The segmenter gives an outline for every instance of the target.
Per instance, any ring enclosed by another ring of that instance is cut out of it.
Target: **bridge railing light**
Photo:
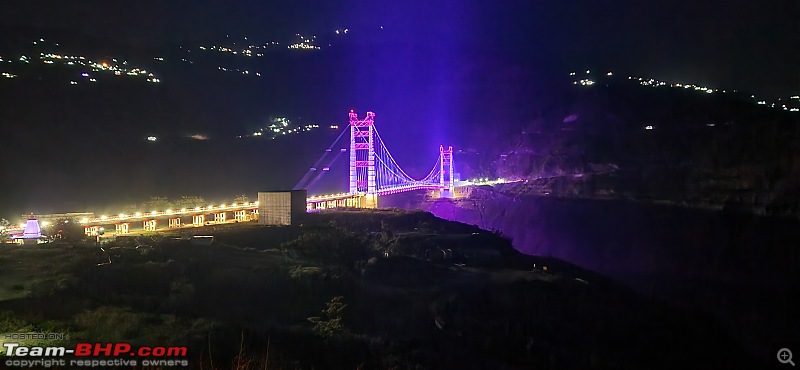
[[[154,210],[152,212],[151,210],[151,215],[156,215],[158,212]]]
[[[141,212],[136,212],[135,215],[136,217],[140,217],[142,215]]]
[[[101,220],[106,220],[107,218],[107,216],[106,215],[102,215],[101,218]]]

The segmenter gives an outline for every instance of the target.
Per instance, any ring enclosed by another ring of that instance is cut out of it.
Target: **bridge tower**
[[[444,146],[440,145],[440,179],[439,183],[440,187],[440,197],[445,198],[450,198],[454,197],[453,158],[452,159],[453,147],[449,146],[445,151]]]
[[[374,113],[368,111],[365,119],[359,121],[357,113],[351,110],[349,114],[350,130],[350,159],[349,192],[352,194],[363,192],[370,194],[377,194],[377,189],[374,141],[375,140],[374,129]]]

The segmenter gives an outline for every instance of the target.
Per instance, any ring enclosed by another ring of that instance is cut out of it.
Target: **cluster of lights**
[[[292,134],[310,131],[315,128],[319,128],[319,125],[311,124],[300,126],[293,126],[290,120],[284,117],[278,117],[271,120],[272,123],[267,127],[261,128],[249,135],[239,135],[238,138],[247,137],[258,137],[266,135],[264,134],[271,135],[272,140],[282,135]]]
[[[711,94],[709,93],[719,92],[719,89],[715,89],[707,87],[697,85],[693,84],[669,83],[653,79],[647,79],[640,77],[629,76],[628,79],[631,80],[638,81],[639,84],[643,86],[654,87],[668,86],[673,88],[688,89],[702,92]]]
[[[97,73],[108,73],[117,76],[124,76],[143,77],[149,82],[154,83],[158,83],[162,81],[152,73],[144,69],[129,67],[127,61],[121,61],[114,59],[110,62],[95,62],[85,56],[77,55],[70,55],[51,52],[40,52],[38,58],[43,63],[49,65],[63,65],[81,68]],[[90,82],[97,82],[97,78],[85,71],[80,74],[82,78]],[[30,64],[34,58],[22,54],[17,61],[26,64]],[[14,78],[18,75],[3,72],[2,76],[6,78]],[[44,45],[44,38],[33,42],[34,45]],[[70,85],[77,85],[80,79],[70,80]],[[12,60],[5,60],[0,57],[0,62],[5,61],[12,63]],[[164,60],[160,57],[155,60]]]
[[[174,210],[170,209],[163,211],[137,212],[130,215],[123,213],[113,216],[102,215],[98,218],[91,219],[86,217],[82,218],[79,223],[83,224],[101,221],[106,221],[125,220],[133,218],[149,217],[161,215],[177,215],[193,213],[201,211],[216,210],[228,210],[238,208],[258,207],[259,202],[252,202],[226,204],[220,204],[219,206],[211,205],[204,207],[197,206],[192,209],[183,208],[179,210]],[[25,227],[24,223],[21,227]]]
[[[320,48],[319,46],[303,43],[296,43],[288,46],[286,47],[289,49],[294,49],[313,50],[319,50]]]
[[[212,45],[208,47],[204,46],[199,46],[199,49],[203,51],[213,51],[223,53],[228,53],[234,55],[241,55],[247,57],[262,57],[265,55],[261,51],[280,44],[279,42],[275,41],[265,42],[263,45],[248,45],[242,48],[238,48]],[[232,46],[236,46],[235,41]],[[246,36],[243,40],[247,40]]]
[[[656,87],[668,86],[672,88],[696,91],[709,94],[717,92],[720,92],[720,90],[693,84],[670,83],[653,79],[647,79],[640,77],[628,76],[629,80],[637,81],[641,86]],[[764,105],[772,108],[776,108],[792,112],[800,112],[800,96],[793,96],[789,98],[790,101],[788,105],[781,103],[771,103],[764,100],[756,100],[756,95],[751,95],[750,97],[755,100],[757,105]],[[798,103],[792,104],[791,100],[798,100]],[[727,93],[727,90],[721,90],[722,93]],[[732,91],[736,93],[737,89]]]
[[[355,195],[348,193],[338,193],[336,194],[332,194],[320,195],[312,196],[308,197],[307,201],[320,201],[337,199],[346,198]],[[364,195],[362,194],[355,194],[356,195]]]
[[[72,66],[80,66],[90,68],[92,72],[112,74],[116,76],[143,77],[149,82],[156,83],[160,82],[160,79],[156,78],[153,73],[141,68],[130,68],[127,61],[120,61],[115,58],[110,62],[95,62],[83,56],[79,56],[65,55],[49,53],[50,54],[40,53],[40,59],[46,64],[53,64],[57,63]],[[82,72],[80,77],[88,78],[90,82],[96,82],[96,79],[86,72]]]
[[[718,92],[727,93],[727,90],[721,90],[695,84],[677,83],[672,83],[651,78],[646,78],[634,76],[628,76],[628,80],[635,82],[642,86],[649,87],[668,87],[678,89],[689,90],[707,94],[717,93]],[[800,95],[796,95],[789,98],[787,102],[778,98],[779,102],[768,102],[765,100],[756,100],[756,104],[792,112],[800,112]],[[572,81],[574,85],[591,86],[596,82],[586,77],[585,79]],[[573,71],[568,74],[574,77],[579,74]],[[608,77],[615,75],[609,71],[605,75]],[[591,73],[591,70],[584,71],[587,75]],[[751,99],[756,99],[755,95],[751,95]],[[650,125],[644,129],[653,129]],[[735,94],[738,90],[732,90]]]
[[[595,84],[596,82],[595,81],[588,78],[584,78],[586,79],[577,80],[573,81],[574,86],[575,85],[590,86]],[[577,72],[570,72],[569,76],[577,76]],[[607,76],[611,76],[614,74],[611,72],[607,72],[606,74]],[[586,75],[591,73],[590,69],[585,71]]]
[[[764,100],[757,101],[757,105],[763,105],[768,106],[771,108],[779,108],[786,111],[795,112],[800,112],[800,102],[796,103],[795,102],[795,106],[787,106],[787,104],[782,104],[779,106],[777,105],[781,103],[769,103]],[[791,100],[796,100],[798,99],[797,95],[789,98]],[[755,99],[755,95],[750,97]],[[790,102],[790,104],[794,102]]]
[[[244,75],[251,75],[250,71],[248,70],[244,70],[236,68],[229,68],[220,66],[219,65],[218,70],[226,72],[236,72],[240,73]],[[262,76],[260,72],[255,72],[251,74],[257,77],[258,77]]]
[[[475,179],[467,181],[469,183],[474,185],[493,184],[501,184],[518,182],[524,180],[511,180],[502,178],[494,179],[496,180],[491,180],[488,178],[478,178],[480,179]]]
[[[202,45],[198,48],[202,51],[211,51],[223,53],[228,53],[234,55],[241,55],[247,57],[262,57],[265,55],[262,51],[282,44],[277,41],[270,41],[260,45],[256,45],[246,41],[244,46],[237,45],[234,41],[231,46],[220,46],[216,45],[206,46]],[[318,50],[322,48],[316,44],[320,41],[316,35],[307,36],[296,33],[291,41],[285,43],[287,49],[310,50]],[[337,35],[349,34],[349,29],[345,28],[343,29],[337,29],[333,32]],[[245,36],[244,41],[249,40]],[[383,29],[383,25],[379,28]],[[191,62],[184,59],[184,61]]]
[[[296,36],[300,40],[287,46],[288,49],[293,49],[314,50],[318,50],[321,48],[311,43],[316,40],[317,36],[315,35],[310,38],[305,37],[300,34],[296,34]]]

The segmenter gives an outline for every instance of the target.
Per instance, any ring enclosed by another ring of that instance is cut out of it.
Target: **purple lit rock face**
[[[665,206],[627,201],[615,201],[560,199],[545,197],[508,197],[497,194],[482,200],[472,200],[423,202],[417,205],[439,217],[475,225],[488,230],[498,230],[511,239],[515,248],[526,254],[554,257],[613,278],[628,285],[641,293],[715,314],[733,331],[744,333],[750,338],[795,338],[800,326],[790,318],[796,317],[797,304],[785,304],[797,290],[800,255],[795,247],[800,241],[800,231],[796,220],[759,217],[733,211],[714,211]],[[763,343],[754,340],[751,344],[766,352],[772,348],[760,347]]]
[[[42,236],[40,226],[37,219],[28,219],[25,227],[23,235],[23,239],[37,239]]]
[[[645,276],[691,281],[738,281],[747,276],[748,281],[759,280],[763,283],[777,284],[800,263],[798,254],[787,248],[789,241],[800,241],[800,230],[773,220],[752,219],[728,213],[650,205],[632,202],[617,202],[526,197],[512,198],[498,197],[494,199],[477,202],[467,201],[461,202],[441,201],[424,204],[423,208],[442,218],[476,225],[486,230],[498,230],[511,239],[515,248],[526,254],[555,257],[588,269],[627,280]]]

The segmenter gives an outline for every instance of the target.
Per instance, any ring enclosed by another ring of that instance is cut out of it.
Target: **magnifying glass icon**
[[[794,368],[795,364],[792,360],[792,351],[787,348],[783,348],[778,351],[777,355],[778,361],[782,364],[787,364],[787,363],[793,366]]]

